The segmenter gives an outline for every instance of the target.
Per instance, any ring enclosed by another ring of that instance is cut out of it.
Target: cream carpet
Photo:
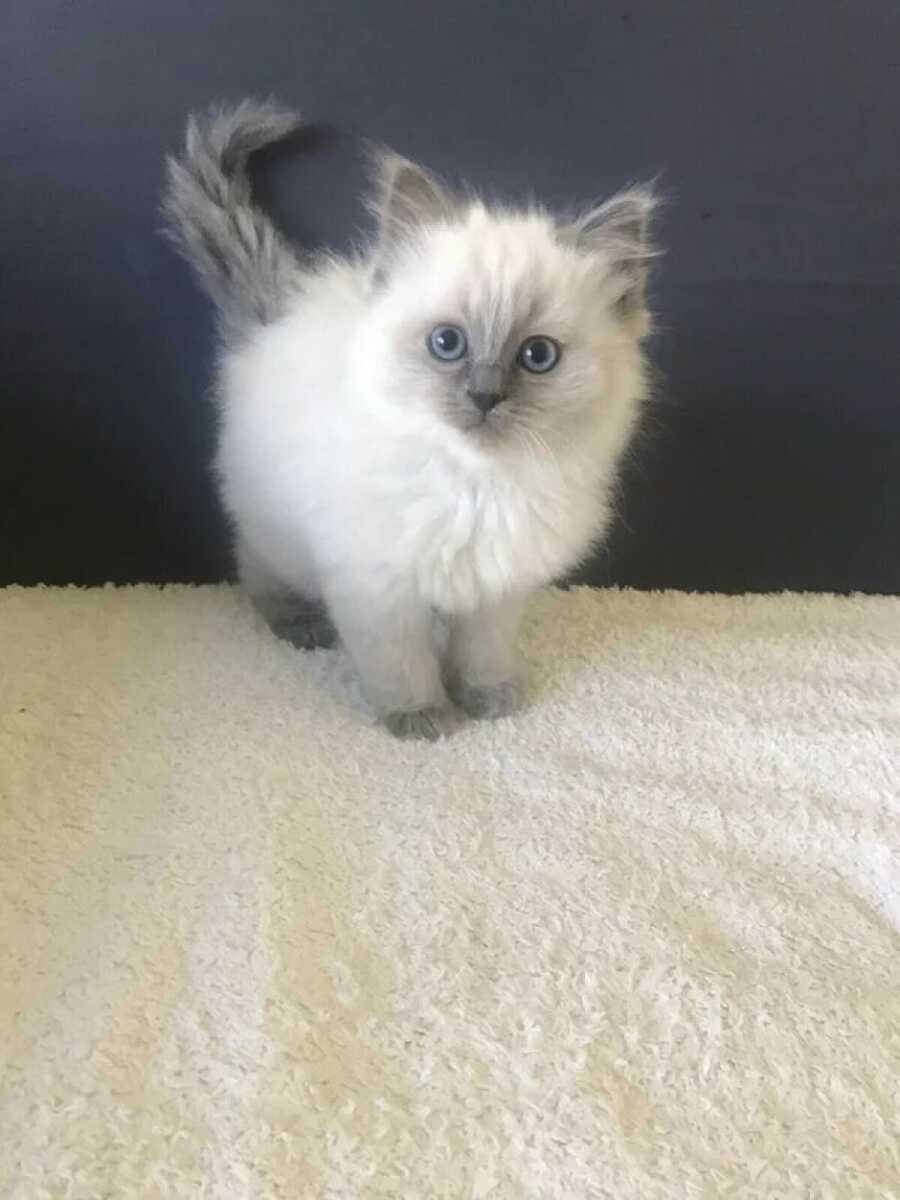
[[[342,655],[299,653],[273,640],[231,589],[0,591],[0,1046],[0,1194],[5,1200],[462,1198],[608,1200],[900,1198],[900,599],[783,597],[737,599],[583,591],[545,594],[534,607],[526,638],[534,685],[529,712],[494,726],[471,726],[439,746],[397,744],[370,724]]]

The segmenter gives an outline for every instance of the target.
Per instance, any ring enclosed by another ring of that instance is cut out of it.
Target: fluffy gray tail
[[[272,103],[246,100],[234,108],[214,107],[205,115],[188,119],[185,151],[181,157],[167,159],[168,178],[163,207],[167,234],[191,265],[203,289],[216,304],[226,329],[237,333],[252,324],[269,323],[282,313],[288,298],[297,291],[301,276],[300,259],[263,212],[253,205],[247,167],[248,156],[261,147],[289,136],[303,124],[299,116]]]

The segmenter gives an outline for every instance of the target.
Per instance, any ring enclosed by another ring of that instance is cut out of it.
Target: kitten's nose
[[[468,393],[471,400],[481,413],[485,415],[504,399],[503,393],[493,391],[489,392],[479,391],[475,391],[469,388]]]
[[[503,372],[501,367],[495,364],[480,364],[474,367],[468,386],[468,394],[474,405],[485,415],[504,399],[505,394],[503,390]]]

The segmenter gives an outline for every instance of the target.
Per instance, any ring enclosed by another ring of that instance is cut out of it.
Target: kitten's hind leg
[[[337,632],[323,605],[294,595],[290,601],[290,606],[284,610],[276,613],[263,613],[272,632],[278,637],[303,650],[326,649],[333,647],[337,640]]]
[[[337,633],[323,603],[294,591],[275,574],[243,540],[237,547],[238,568],[241,584],[275,635],[300,649],[330,648],[336,643]]]

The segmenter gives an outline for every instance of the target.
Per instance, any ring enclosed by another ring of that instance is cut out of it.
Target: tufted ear
[[[625,317],[639,316],[644,310],[646,279],[650,260],[659,254],[650,238],[650,222],[658,201],[650,186],[627,189],[584,213],[574,222],[572,230],[577,244],[584,249],[600,251],[621,279],[623,290],[617,302],[617,307]]]
[[[378,258],[382,260],[396,247],[409,239],[426,226],[453,220],[458,211],[458,201],[449,189],[432,173],[395,153],[376,147],[370,147],[369,151],[373,184],[368,205],[376,218],[378,229]]]

